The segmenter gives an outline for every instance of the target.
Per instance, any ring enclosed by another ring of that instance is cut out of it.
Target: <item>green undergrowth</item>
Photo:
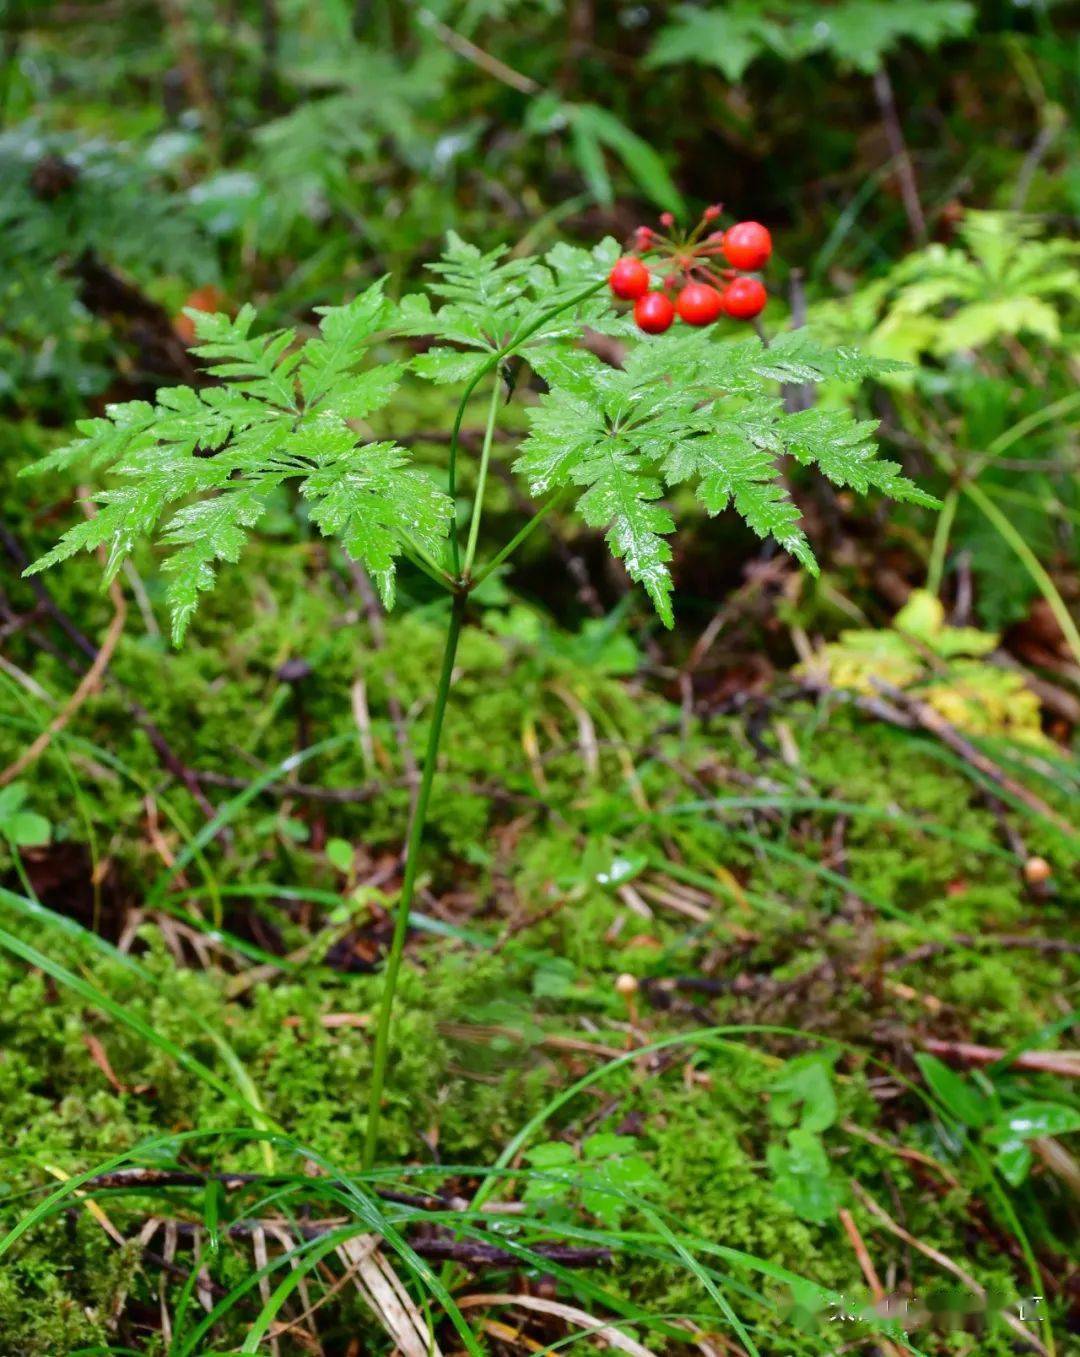
[[[703,1328],[727,1328],[700,1276],[649,1234],[649,1217],[619,1192],[656,1203],[679,1238],[741,1251],[849,1297],[865,1286],[837,1211],[849,1207],[887,1284],[924,1298],[953,1279],[880,1226],[850,1185],[853,1178],[908,1232],[953,1259],[1008,1305],[1033,1292],[1020,1238],[1054,1267],[1076,1222],[1064,1185],[1042,1166],[1016,1187],[991,1186],[986,1157],[903,1081],[921,1082],[911,1056],[925,1037],[1053,1048],[1076,1001],[1077,960],[1016,942],[1069,938],[1080,853],[1064,828],[1077,792],[1075,766],[994,750],[1056,816],[987,795],[978,772],[924,736],[871,721],[845,704],[778,695],[759,714],[688,720],[659,684],[641,678],[621,614],[564,633],[494,583],[465,629],[445,735],[452,767],[436,782],[419,924],[401,987],[382,1142],[386,1165],[444,1165],[456,1191],[475,1189],[512,1138],[564,1088],[636,1043],[724,1024],[741,1030],[624,1063],[534,1127],[499,1195],[529,1203],[541,1228],[599,1230],[617,1242],[612,1265],[559,1280],[559,1298],[605,1314],[619,1298],[651,1315],[697,1315]],[[389,622],[378,646],[346,563],[311,541],[266,547],[260,565],[211,597],[186,651],[169,655],[128,592],[130,619],[104,685],[25,778],[26,809],[50,822],[51,843],[0,852],[3,882],[21,897],[33,886],[53,917],[45,924],[4,896],[0,926],[94,988],[82,991],[12,955],[1,960],[0,1141],[9,1227],[57,1181],[157,1137],[206,1136],[159,1146],[151,1162],[215,1171],[294,1172],[307,1156],[347,1173],[359,1162],[378,977],[372,969],[399,883],[395,863],[410,796],[393,705],[413,751],[422,747],[440,640],[438,608],[411,579],[418,608]],[[160,1267],[115,1244],[82,1202],[20,1238],[0,1275],[0,1355],[90,1351],[158,1352]],[[781,1282],[716,1259],[728,1300],[766,1354],[834,1352],[837,1320],[804,1314]],[[200,836],[206,817],[130,716],[134,694],[184,765],[248,783],[204,786],[228,837]],[[391,1346],[358,1299],[344,1288],[320,1312],[328,1352]],[[27,684],[7,678],[0,707],[0,763],[13,759],[53,711]],[[129,1241],[149,1214],[206,1220],[206,1192],[100,1199],[109,1219]],[[937,1321],[911,1333],[921,1352],[1005,1356],[1009,1331]],[[45,693],[62,700],[74,681],[63,660],[16,637],[11,659]],[[131,906],[147,909],[131,954],[146,975],[61,928],[65,917],[116,939]],[[1001,1071],[992,1080],[1004,1103],[1070,1100],[1059,1079]],[[207,1259],[213,1281],[225,1288],[251,1274],[251,1243],[241,1239]],[[62,575],[55,598],[98,637],[110,612]],[[199,1352],[236,1350],[258,1302],[240,1301]],[[302,1152],[228,1138],[252,1119],[282,1129]],[[348,804],[282,794],[288,780],[361,793]],[[278,1207],[269,1190],[213,1206],[226,1219]],[[1021,852],[1050,861],[1052,882],[1034,894],[1023,885]],[[522,1282],[497,1269],[468,1289],[512,1290]],[[239,1105],[193,1071],[194,1059],[242,1098]],[[613,983],[625,971],[640,982],[630,1006]],[[301,658],[308,667],[299,682],[283,681],[280,666]],[[638,1321],[637,1333],[658,1350],[673,1340]],[[159,600],[150,570],[139,581],[152,611]],[[927,1155],[941,1170],[899,1155],[898,1148]],[[165,1280],[169,1309],[184,1284]]]
[[[722,1048],[690,1047],[664,1073],[631,1065],[607,1080],[595,1098],[581,1097],[535,1138],[576,1146],[599,1133],[622,1133],[647,1165],[647,1190],[689,1236],[745,1251],[848,1296],[863,1291],[856,1265],[835,1218],[811,1222],[777,1196],[769,1148],[783,1142],[783,1128],[768,1119],[788,1065],[751,1034]],[[542,1032],[576,1030],[585,1014],[609,1042],[617,1012],[608,987],[582,976],[571,995],[536,997],[537,968],[529,954],[444,953],[421,949],[403,991],[386,1137],[389,1152],[414,1163],[486,1164],[556,1089],[596,1061],[553,1056],[539,1045]],[[153,1138],[236,1126],[238,1112],[138,1036],[15,964],[3,963],[5,1056],[0,1066],[0,1102],[9,1226],[32,1202],[27,1183],[47,1183],[56,1169],[75,1173]],[[222,1032],[266,1114],[331,1164],[353,1165],[361,1142],[369,1050],[363,1031],[323,1025],[325,1014],[370,1014],[376,986],[370,979],[314,972],[257,986],[240,1002],[228,1002],[222,975],[176,968],[153,929],[146,929],[144,962],[154,978],[147,984],[116,963],[94,961],[93,982],[158,1035],[230,1076],[204,1030]],[[841,1061],[835,1080],[836,1121],[824,1134],[834,1201],[852,1203],[844,1183],[852,1176],[890,1208],[901,1200],[906,1228],[961,1261],[990,1289],[1013,1300],[1027,1289],[1010,1262],[972,1227],[981,1216],[972,1164],[911,1098],[904,1130],[884,1128],[867,1080],[876,1072],[857,1055]],[[15,1247],[0,1286],[0,1352],[53,1354],[117,1336],[108,1319],[128,1295],[120,1333],[137,1334],[139,1305],[152,1295],[159,1269],[135,1270],[134,1250],[117,1248],[83,1206],[36,1227]],[[709,1308],[695,1277],[672,1265],[625,1258],[605,1273],[604,1285],[657,1313],[698,1313]],[[289,1155],[209,1140],[164,1146],[139,1162],[241,1172],[294,1171]],[[827,1327],[796,1336],[783,1318],[792,1298],[775,1286],[768,1305],[745,1301],[736,1307],[760,1325],[762,1340],[792,1345],[764,1351],[824,1352]],[[939,1156],[961,1179],[955,1188],[841,1128],[848,1120]],[[109,1218],[129,1236],[147,1215],[168,1213],[160,1194],[101,1200]],[[515,1004],[530,1015],[516,1037],[467,1036],[461,1027],[502,1016]],[[251,1271],[249,1245],[241,1242],[211,1261],[211,1275],[225,1286]],[[1007,1353],[1007,1342],[984,1335],[926,1351]],[[206,1203],[199,1192],[164,1196],[181,1218],[200,1220]],[[333,1313],[332,1331],[370,1324],[358,1302],[346,1300]],[[937,1289],[949,1278],[915,1258],[911,1279],[917,1290]],[[879,1260],[899,1259],[892,1240],[879,1234],[873,1243]],[[576,1188],[552,1193],[556,1204],[581,1205]],[[619,1212],[618,1226],[641,1226],[635,1211]],[[223,1333],[241,1335],[242,1308]],[[551,1209],[541,1182],[538,1210]],[[787,1051],[816,1047],[786,1040]],[[588,1166],[573,1171],[589,1184]]]

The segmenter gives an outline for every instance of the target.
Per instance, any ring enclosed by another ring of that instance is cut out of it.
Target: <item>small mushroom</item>
[[[1045,858],[1034,856],[1026,860],[1023,867],[1023,874],[1027,883],[1031,885],[1041,885],[1048,881],[1052,874],[1052,868]]]

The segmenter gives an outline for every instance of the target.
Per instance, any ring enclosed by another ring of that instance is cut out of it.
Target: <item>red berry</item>
[[[737,223],[724,234],[723,251],[730,263],[737,268],[749,271],[754,271],[762,268],[772,254],[772,245],[771,236],[766,227],[757,222],[750,221]]]
[[[761,313],[767,302],[767,291],[759,280],[747,277],[738,277],[725,288],[722,298],[723,309],[730,317],[747,320],[752,319]]]
[[[634,319],[640,329],[649,334],[660,334],[669,329],[675,319],[675,306],[664,293],[655,291],[648,293],[637,300],[634,307]]]
[[[626,256],[617,261],[609,275],[609,285],[615,296],[627,300],[635,300],[643,296],[649,289],[651,280],[648,268],[637,258]]]
[[[723,308],[721,295],[716,289],[706,284],[693,282],[686,285],[680,292],[676,300],[676,310],[682,320],[693,326],[702,326],[710,324],[718,318]]]
[[[722,209],[719,204],[714,204],[706,207],[703,213],[703,220],[707,222],[712,221],[719,217]]]
[[[675,224],[675,218],[673,213],[669,211],[665,211],[660,215],[659,220],[662,226],[666,229],[670,229]]]

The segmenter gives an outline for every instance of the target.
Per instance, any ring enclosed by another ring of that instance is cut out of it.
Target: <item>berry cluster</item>
[[[634,318],[641,331],[657,335],[669,329],[676,317],[693,326],[710,325],[723,314],[747,321],[759,315],[768,300],[764,285],[756,278],[737,274],[760,270],[772,254],[772,240],[767,228],[755,221],[740,222],[726,230],[707,230],[722,212],[718,204],[707,208],[693,231],[681,236],[661,233],[643,225],[634,232],[634,252],[618,260],[608,278],[614,296],[634,302]],[[675,222],[671,213],[664,213],[659,220],[665,232],[671,232]],[[660,287],[654,287],[652,268],[662,271]],[[731,267],[717,267],[721,256]]]

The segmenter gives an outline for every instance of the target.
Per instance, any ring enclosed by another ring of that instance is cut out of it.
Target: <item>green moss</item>
[[[1077,985],[1075,958],[955,945],[956,934],[1066,936],[1077,862],[1058,838],[1025,816],[1022,831],[1055,864],[1055,893],[1033,900],[1001,845],[998,820],[966,773],[943,764],[923,740],[835,711],[794,706],[784,714],[801,756],[797,767],[764,757],[736,718],[680,729],[680,712],[621,674],[612,652],[594,661],[523,614],[503,614],[499,638],[466,629],[447,726],[447,764],[436,785],[425,871],[435,894],[481,944],[416,937],[400,990],[381,1152],[390,1162],[488,1165],[527,1119],[597,1058],[545,1044],[548,1034],[622,1049],[628,1012],[611,983],[620,970],[665,983],[666,1011],[638,995],[635,1021],[655,1036],[713,1022],[782,1024],[844,1039],[889,1062],[937,1002],[933,1029],[1006,1046],[1060,1016],[1060,996]],[[153,985],[38,928],[33,943],[83,972],[127,1012],[231,1081],[236,1070],[207,1032],[221,1032],[263,1109],[301,1146],[345,1169],[359,1161],[379,976],[340,974],[318,964],[344,925],[329,907],[242,896],[254,884],[348,893],[318,845],[330,834],[350,840],[363,867],[397,851],[410,797],[388,699],[401,704],[413,750],[421,750],[441,643],[438,604],[392,622],[384,649],[372,647],[349,594],[325,588],[329,563],[319,544],[267,551],[273,594],[253,572],[213,595],[189,649],[164,661],[159,641],[130,631],[111,670],[142,702],[185,764],[227,774],[275,767],[305,740],[342,739],[293,775],[334,788],[375,785],[377,796],[347,804],[255,798],[230,824],[230,842],[206,845],[209,871],[242,893],[228,899],[227,925],[244,935],[257,912],[293,949],[324,933],[299,973],[282,970],[228,998],[234,971],[179,968],[161,930],[147,924],[136,947]],[[561,1110],[536,1138],[629,1128],[663,1185],[662,1205],[682,1232],[761,1257],[842,1291],[859,1286],[858,1267],[839,1224],[808,1224],[777,1197],[765,1156],[784,1131],[768,1119],[768,1084],[793,1042],[761,1034],[749,1043],[757,1056],[688,1048],[670,1067],[631,1063]],[[5,960],[0,975],[8,996],[0,1026],[0,1129],[10,1224],[55,1168],[74,1173],[162,1133],[226,1131],[245,1116],[151,1044],[56,985]],[[58,845],[87,843],[87,819],[112,866],[103,902],[108,912],[141,900],[163,869],[161,845],[180,852],[203,815],[162,768],[119,691],[107,686],[80,711],[73,741],[61,736],[33,773],[32,808],[50,818]],[[108,1340],[154,1351],[130,1317],[156,1304],[154,1267],[138,1272],[82,1208],[20,1239],[0,1283],[0,1354],[53,1353]],[[1029,1286],[989,1235],[969,1228],[978,1177],[971,1162],[938,1135],[915,1098],[880,1106],[867,1094],[872,1067],[844,1059],[840,1087],[844,1115],[897,1144],[907,1139],[950,1161],[964,1188],[946,1196],[902,1159],[832,1127],[825,1137],[837,1184],[854,1176],[913,1231],[1010,1296]],[[600,1280],[655,1312],[701,1311],[708,1299],[687,1269],[623,1254]],[[823,1322],[801,1336],[777,1317],[785,1300],[774,1284],[739,1273],[732,1303],[761,1322],[761,1350],[824,1354],[835,1336]],[[265,1171],[263,1147],[207,1138],[182,1156],[201,1166]],[[1021,1201],[1026,1220],[1051,1251],[1066,1234],[1055,1194],[1037,1183]],[[13,698],[0,709],[0,762],[26,745],[25,706]],[[681,877],[711,886],[688,916],[646,889]],[[328,1322],[382,1344],[358,1300],[340,1296],[327,1309]],[[999,1337],[926,1339],[928,1353],[1006,1354]],[[191,861],[170,898],[187,910],[206,910],[203,867]],[[54,658],[20,656],[47,690],[67,692],[71,677]],[[363,677],[374,761],[356,738],[349,689]],[[801,808],[792,797],[902,811],[910,820]],[[237,1244],[214,1265],[222,1285],[251,1271],[247,1245]],[[852,1201],[880,1266],[904,1257]],[[299,694],[275,676],[291,655],[312,664]],[[130,1199],[105,1205],[130,1236],[141,1206]],[[72,593],[89,631],[104,624],[108,609]],[[931,942],[943,949],[894,971],[881,964]],[[753,812],[701,804],[749,796],[776,803]],[[616,859],[628,864],[635,905],[609,878]],[[912,1284],[932,1286],[936,1272],[915,1257]],[[362,937],[371,937],[370,898],[352,921]],[[68,753],[84,799],[76,804],[60,751]],[[681,977],[708,978],[710,991],[680,989]],[[768,1293],[775,1305],[764,1309],[737,1286]],[[148,792],[162,838],[146,834]],[[394,875],[375,904],[393,908]],[[108,1322],[126,1289],[120,1330]],[[46,903],[78,912],[56,891]],[[1041,789],[1064,813],[1066,796]],[[222,1333],[241,1332],[243,1310]],[[116,754],[135,779],[107,764]],[[209,787],[219,805],[235,793]]]

